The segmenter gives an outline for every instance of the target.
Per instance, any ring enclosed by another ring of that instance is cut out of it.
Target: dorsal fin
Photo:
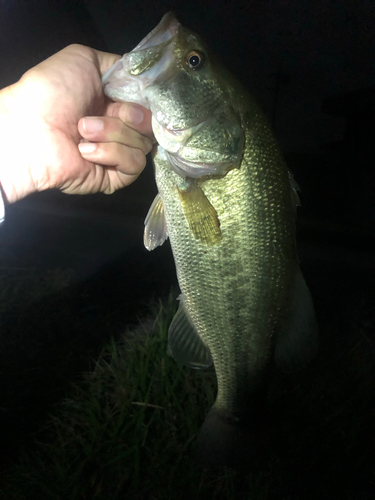
[[[299,199],[298,191],[301,191],[299,186],[294,177],[293,173],[288,169],[288,176],[290,184],[291,192],[291,198],[294,210],[296,211],[296,206],[301,206],[300,197]]]

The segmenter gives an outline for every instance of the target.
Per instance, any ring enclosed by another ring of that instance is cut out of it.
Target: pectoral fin
[[[161,198],[159,194],[157,194],[149,210],[144,223],[145,224],[144,235],[144,244],[147,250],[151,251],[158,246],[162,245],[168,237],[167,227],[166,222],[163,203]]]
[[[220,222],[216,211],[199,185],[191,179],[186,179],[183,185],[177,188],[186,219],[194,238],[203,242],[209,245],[217,244],[221,239]]]
[[[192,368],[207,368],[212,364],[212,360],[210,352],[208,348],[202,341],[185,308],[182,297],[180,295],[180,304],[178,310],[173,319],[169,328],[168,335],[168,351],[180,366],[188,366]]]
[[[281,371],[290,372],[302,369],[317,353],[319,341],[318,330],[312,298],[302,275],[299,270],[296,280],[296,284],[293,305],[293,312],[287,327],[276,340],[275,349],[275,360],[278,367]]]

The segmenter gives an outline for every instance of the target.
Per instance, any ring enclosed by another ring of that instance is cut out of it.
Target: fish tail
[[[269,443],[268,420],[266,412],[260,411],[259,415],[239,418],[218,408],[212,407],[205,420],[198,436],[196,444],[196,457],[202,467],[209,468],[214,468],[228,467],[237,470],[253,470],[263,467],[269,454]]]

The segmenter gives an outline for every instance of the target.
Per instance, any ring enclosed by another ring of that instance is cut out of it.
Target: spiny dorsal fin
[[[300,197],[299,199],[298,191],[300,191],[300,188],[294,177],[293,173],[288,169],[288,174],[291,190],[291,197],[294,210],[296,210],[296,206],[301,206]]]
[[[181,294],[179,307],[172,321],[168,331],[168,350],[171,355],[180,366],[188,366],[192,368],[208,368],[212,363],[212,358],[208,348],[201,339],[186,309]]]
[[[162,200],[159,194],[157,194],[149,210],[144,223],[145,224],[144,235],[144,244],[147,250],[151,251],[158,246],[162,245],[167,238],[168,238],[168,234],[165,216],[164,212],[164,208]]]
[[[208,245],[218,244],[221,238],[220,222],[216,211],[199,185],[191,179],[186,179],[183,185],[177,188],[186,219],[194,238]]]

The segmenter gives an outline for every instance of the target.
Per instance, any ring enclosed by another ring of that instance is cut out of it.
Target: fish
[[[199,35],[181,25],[172,13],[167,13],[152,31],[132,50],[124,55],[102,78],[104,93],[114,101],[137,103],[151,110],[153,130],[157,144],[152,154],[158,193],[145,219],[144,244],[149,251],[170,240],[180,289],[179,306],[168,330],[168,351],[181,366],[204,369],[214,366],[217,380],[217,397],[201,428],[196,445],[199,459],[204,466],[241,468],[245,464],[256,464],[267,430],[267,388],[276,367],[286,371],[302,369],[312,358],[318,349],[318,330],[312,298],[301,272],[297,253],[295,222],[298,199],[298,186],[287,166],[268,121],[256,101],[219,61]]]

